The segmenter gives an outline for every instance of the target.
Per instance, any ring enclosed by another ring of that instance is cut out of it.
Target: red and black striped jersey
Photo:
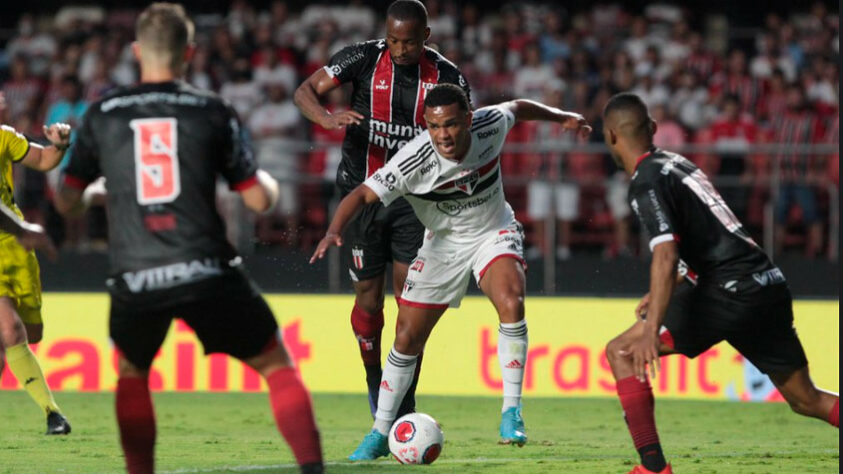
[[[342,160],[338,169],[337,184],[343,192],[348,192],[361,183],[394,156],[397,151],[426,128],[423,116],[423,104],[426,92],[439,83],[450,83],[460,85],[470,97],[470,89],[465,79],[456,66],[433,49],[426,47],[417,65],[398,65],[393,62],[385,40],[372,40],[347,46],[334,55],[324,69],[337,84],[352,82],[351,108],[365,117],[361,125],[348,125],[342,147]]]

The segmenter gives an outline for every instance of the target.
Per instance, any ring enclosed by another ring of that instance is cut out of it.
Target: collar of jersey
[[[656,147],[653,147],[645,153],[639,156],[636,160],[636,164],[634,170],[637,171],[637,169],[642,161],[646,158],[651,155],[656,151]]]

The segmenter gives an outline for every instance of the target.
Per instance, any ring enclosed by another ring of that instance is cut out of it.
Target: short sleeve
[[[477,129],[484,128],[493,123],[504,127],[503,138],[512,129],[516,122],[515,116],[509,108],[499,105],[494,105],[478,109],[475,113],[472,126]]]
[[[397,160],[393,159],[365,180],[363,184],[370,188],[377,195],[385,206],[389,205],[397,198],[409,193],[407,177],[402,174],[397,165]]]
[[[674,213],[668,204],[667,193],[667,177],[660,177],[650,182],[635,183],[630,194],[630,206],[636,214],[642,226],[646,228],[650,237],[649,246],[651,252],[658,244],[669,241],[679,241],[679,236],[675,227]]]
[[[69,162],[64,170],[64,183],[69,186],[82,189],[101,175],[101,171],[94,133],[93,119],[91,111],[96,110],[92,108],[84,116],[80,127],[76,130],[75,137],[71,146]]]
[[[10,160],[16,162],[21,160],[25,157],[29,150],[30,145],[29,142],[24,135],[16,131],[13,127],[5,126],[0,126],[0,153],[6,154]]]
[[[442,70],[439,82],[442,83],[448,83],[456,85],[463,89],[471,106],[471,89],[464,75],[454,66],[449,64]]]
[[[331,57],[328,63],[324,68],[327,74],[338,84],[346,83],[351,81],[361,73],[365,61],[366,53],[366,43],[356,43],[342,49]]]
[[[226,106],[223,113],[224,117],[224,123],[220,132],[222,141],[221,148],[221,160],[219,164],[218,171],[227,182],[233,191],[242,191],[257,183],[256,175],[258,167],[248,135],[234,110],[230,107]]]

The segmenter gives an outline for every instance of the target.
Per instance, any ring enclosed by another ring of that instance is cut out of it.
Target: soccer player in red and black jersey
[[[278,427],[304,472],[322,472],[322,453],[311,400],[280,337],[278,325],[270,309],[240,267],[240,259],[225,238],[224,223],[215,209],[215,181],[220,174],[242,197],[246,206],[258,212],[269,210],[278,199],[278,184],[257,166],[236,113],[215,94],[195,89],[179,79],[192,52],[193,25],[179,4],[154,3],[138,17],[133,48],[141,69],[141,84],[114,93],[91,105],[80,128],[56,203],[59,211],[69,215],[84,210],[84,187],[101,176],[106,177],[111,274],[107,284],[111,297],[110,336],[119,352],[116,412],[127,469],[131,473],[150,473],[154,471],[155,418],[148,383],[149,369],[174,317],[181,317],[196,333],[206,352],[224,352],[244,362],[267,380],[271,408]]]
[[[424,45],[430,34],[425,6],[417,0],[396,0],[387,9],[386,38],[353,44],[336,53],[325,67],[312,74],[295,92],[295,102],[307,118],[329,130],[345,127],[346,132],[342,147],[342,160],[338,169],[337,184],[343,195],[348,194],[392,158],[399,149],[426,128],[423,116],[425,94],[437,83],[457,84],[469,95],[469,87],[459,70],[440,54]],[[375,413],[381,375],[381,335],[382,331],[386,264],[392,262],[392,285],[395,297],[400,297],[409,266],[422,244],[424,229],[405,200],[401,199],[387,208],[379,202],[366,206],[346,230],[343,247],[353,283],[356,299],[351,315],[352,328],[358,341],[366,373],[371,414]],[[332,115],[320,103],[320,97],[349,81],[353,86],[351,110]],[[399,416],[415,410],[414,395],[418,377],[417,371],[413,383],[402,403]]]
[[[817,418],[839,427],[839,397],[814,386],[810,378],[806,357],[793,325],[792,298],[784,276],[747,233],[702,171],[682,156],[655,148],[652,141],[656,126],[642,100],[634,94],[622,93],[610,99],[604,110],[604,138],[617,164],[632,176],[628,198],[642,225],[648,231],[653,258],[650,275],[650,290],[636,309],[637,323],[607,344],[606,354],[617,383],[617,390],[629,429],[642,463],[630,472],[639,474],[672,472],[663,455],[654,421],[654,399],[648,377],[659,369],[659,356],[679,353],[693,358],[724,339],[761,371],[767,375],[796,413]],[[687,282],[680,274],[694,274],[694,286]]]

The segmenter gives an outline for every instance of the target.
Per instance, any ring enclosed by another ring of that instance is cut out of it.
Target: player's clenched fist
[[[327,251],[331,246],[335,246],[339,247],[342,246],[342,237],[338,234],[329,232],[325,236],[319,243],[313,255],[310,260],[311,265],[318,259],[322,259]]]
[[[71,126],[65,123],[56,123],[43,127],[43,132],[47,139],[55,146],[60,149],[69,147],[70,139]]]

